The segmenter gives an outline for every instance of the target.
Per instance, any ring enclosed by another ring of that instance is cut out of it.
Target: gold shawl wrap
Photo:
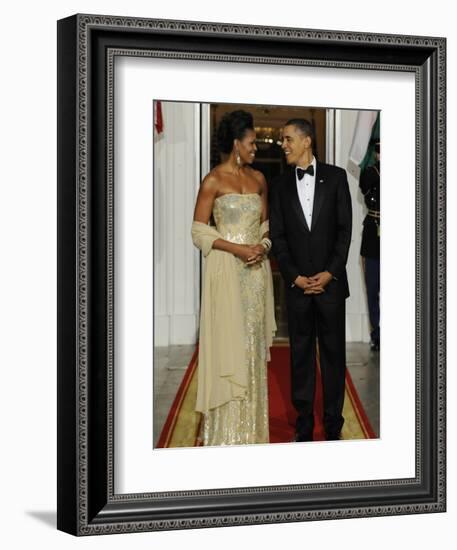
[[[247,365],[245,355],[245,341],[244,320],[240,285],[235,256],[230,253],[212,248],[213,241],[224,238],[215,228],[203,223],[194,221],[192,225],[192,239],[195,246],[200,249],[205,257],[205,261],[201,305],[199,340],[198,383],[196,410],[205,413],[209,410],[235,399],[245,398],[248,381]],[[270,360],[270,349],[276,329],[274,313],[272,277],[270,263],[266,257],[261,265],[265,273],[266,289],[265,303],[266,359]],[[268,220],[261,225],[259,233],[259,241],[268,229]]]

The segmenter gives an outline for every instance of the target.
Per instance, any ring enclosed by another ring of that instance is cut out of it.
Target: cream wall
[[[369,321],[367,311],[367,301],[360,254],[362,224],[365,214],[365,209],[362,195],[359,189],[358,175],[348,168],[349,153],[351,145],[358,111],[354,110],[337,110],[335,118],[336,143],[335,152],[335,164],[347,170],[348,181],[352,202],[353,220],[352,236],[347,265],[347,271],[350,291],[350,295],[346,305],[346,341],[351,342],[369,342]]]
[[[200,130],[199,107],[191,103],[163,102],[164,131],[160,134],[155,133],[154,144],[154,236],[154,346],[182,345],[195,343],[198,325],[199,303],[200,266],[198,250],[193,246],[190,233],[196,196],[200,177],[200,157],[198,149]]]

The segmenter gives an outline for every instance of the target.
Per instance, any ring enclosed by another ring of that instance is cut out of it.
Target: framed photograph
[[[438,512],[446,510],[445,449],[445,311],[446,43],[444,38],[267,27],[77,14],[58,22],[58,529],[76,535],[86,535]],[[331,434],[328,417],[329,392],[328,355],[319,327],[312,357],[315,426],[310,438],[299,437],[289,346],[295,346],[288,309],[302,280],[288,281],[288,266],[281,251],[279,210],[292,217],[280,189],[293,162],[295,130],[308,144],[314,172],[295,173],[303,211],[296,210],[311,234],[325,218],[326,235],[343,225],[344,215],[326,206],[337,178],[352,217],[342,264],[329,263],[329,280],[304,278],[331,305],[347,279],[349,291],[341,290],[346,306],[337,324],[345,335],[344,424]],[[215,248],[227,215],[226,240],[245,246],[229,233],[255,211],[256,231],[261,248],[241,262],[242,252]],[[218,294],[217,323],[243,311],[244,324],[234,322],[214,333],[214,316],[204,301],[212,271],[223,277],[225,291]],[[378,238],[377,275],[378,318],[375,322],[369,289],[366,227],[370,224]],[[247,390],[222,414],[226,381]],[[245,372],[223,370],[241,364],[261,340],[262,345],[248,356],[257,378],[243,379]],[[314,184],[314,208],[309,213],[298,182]],[[225,139],[224,127],[229,119],[248,125],[242,133]],[[258,316],[259,280],[272,295]],[[363,186],[370,167],[377,182],[377,197]],[[210,210],[205,210],[205,199],[217,179],[218,185]],[[208,384],[215,363],[222,373]],[[239,407],[254,409],[255,423]],[[325,179],[327,203],[318,197]],[[232,288],[241,288],[241,300],[233,298]]]
[[[234,430],[218,430],[214,433],[210,426],[212,415],[204,415],[197,408],[198,387],[206,377],[204,356],[214,351],[213,365],[217,362],[223,344],[206,348],[205,343],[214,344],[218,337],[216,324],[209,332],[199,328],[201,313],[207,310],[201,303],[205,296],[201,279],[208,278],[190,232],[195,204],[202,205],[200,185],[206,174],[219,174],[232,169],[229,155],[219,150],[217,137],[229,120],[252,122],[255,133],[255,144],[251,153],[252,163],[243,169],[248,174],[262,174],[267,182],[269,203],[273,204],[273,194],[282,177],[288,173],[283,134],[284,123],[289,120],[309,119],[315,134],[313,153],[319,163],[350,164],[359,140],[352,145],[347,136],[364,132],[366,142],[369,133],[380,134],[382,112],[302,106],[188,102],[159,100],[154,103],[157,126],[154,133],[154,158],[153,203],[158,205],[153,224],[155,239],[153,265],[156,284],[154,304],[153,416],[154,448],[167,448],[223,445],[239,443],[290,443],[294,438],[295,412],[291,394],[289,325],[287,317],[287,295],[274,249],[269,255],[276,329],[269,349],[270,361],[255,360],[255,348],[265,335],[258,314],[250,314],[245,330],[252,369],[258,375],[252,379],[252,413],[245,418],[246,430],[236,427],[244,420],[236,419]],[[368,329],[364,263],[380,265],[379,238],[379,185],[373,180],[374,188],[364,195],[358,184],[376,176],[381,168],[374,149],[368,146],[366,166],[360,178],[349,173],[349,190],[351,197],[354,230],[347,261],[347,274],[350,291],[345,324],[347,365],[345,398],[343,404],[342,440],[371,439],[380,436],[380,377],[379,322],[374,321],[373,339]],[[260,203],[256,192],[242,196],[232,191],[213,200],[216,218],[233,218],[234,206]],[[325,427],[322,421],[323,393],[321,356],[316,356],[317,372],[316,420],[313,431],[313,441],[325,441]],[[243,298],[249,309],[256,309],[257,301],[250,303],[258,282],[255,269],[238,261],[242,276],[252,275],[253,289],[248,278],[243,280],[243,288],[250,289]],[[231,223],[222,225],[231,233],[239,236],[242,232]],[[128,214],[119,204],[116,219]],[[132,273],[146,270],[129,263]],[[215,415],[227,421],[222,408]]]

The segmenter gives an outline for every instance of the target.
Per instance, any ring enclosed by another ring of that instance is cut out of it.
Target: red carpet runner
[[[275,345],[271,351],[272,359],[268,366],[270,443],[290,442],[293,438],[296,413],[290,401],[290,385],[289,346]],[[166,421],[157,445],[158,448],[169,447],[188,447],[195,446],[200,422],[200,415],[194,411],[197,379],[196,373],[198,355],[196,350],[185,374]],[[346,377],[346,393],[343,414],[345,421],[342,433],[342,439],[367,439],[376,437],[371,427],[348,371]],[[314,439],[317,441],[325,439],[322,422],[322,392],[320,370],[317,370],[315,409],[315,422]]]

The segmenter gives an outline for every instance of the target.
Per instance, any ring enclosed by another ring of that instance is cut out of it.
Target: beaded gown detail
[[[204,416],[201,435],[204,445],[224,445],[265,443],[269,440],[267,370],[265,312],[265,299],[266,287],[265,272],[259,264],[248,266],[241,260],[236,258],[237,269],[240,283],[245,335],[245,353],[247,365],[248,383],[245,399],[235,399],[211,410]],[[228,194],[218,197],[214,202],[213,215],[217,230],[225,240],[240,244],[257,244],[259,240],[262,206],[261,197],[256,193],[250,194]]]

